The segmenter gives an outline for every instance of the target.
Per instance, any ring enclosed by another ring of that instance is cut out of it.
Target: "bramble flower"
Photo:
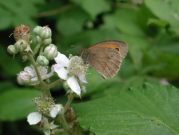
[[[35,69],[34,70],[33,66],[28,66],[26,67],[25,67],[23,71],[20,72],[17,76],[17,80],[20,85],[35,85],[39,84],[39,82]],[[53,72],[48,73],[48,71],[46,67],[39,66],[38,69],[39,72],[42,80],[43,80],[47,79],[53,75]]]
[[[84,63],[81,57],[75,56],[71,57],[70,59],[65,56],[65,55],[58,52],[58,54],[56,58],[55,56],[55,60],[57,64],[53,65],[53,68],[54,70],[61,79],[66,80],[66,82],[70,88],[73,92],[80,96],[81,94],[81,89],[80,84],[85,83],[87,83],[85,76],[85,75],[87,68],[87,67]]]
[[[41,112],[32,112],[28,114],[27,118],[27,122],[31,125],[35,125],[41,122],[42,122],[44,116],[43,116]],[[49,114],[48,114],[51,118],[55,118],[59,113],[63,112],[63,106],[60,104],[54,104],[56,105],[52,105],[49,110]]]
[[[38,112],[33,112],[29,114],[27,118],[28,123],[31,125],[35,125],[39,123],[41,123],[41,127],[45,135],[51,135],[51,133],[52,133],[54,129],[58,128],[58,126],[54,124],[54,121],[50,122],[49,122],[47,118],[42,116],[42,114]]]
[[[69,58],[59,52],[57,47],[52,41],[52,33],[51,29],[47,26],[36,26],[31,33],[29,26],[23,25],[19,25],[14,31],[15,44],[8,46],[7,51],[12,55],[19,54],[23,61],[27,61],[31,63],[30,66],[26,66],[21,72],[17,74],[17,80],[20,85],[26,85],[33,86],[40,89],[41,95],[33,99],[37,110],[28,114],[27,118],[27,122],[31,125],[37,125],[40,130],[46,135],[50,135],[55,134],[60,131],[67,132],[65,127],[69,128],[70,134],[76,127],[76,116],[71,106],[70,106],[74,96],[74,94],[68,95],[68,100],[64,107],[60,104],[55,104],[54,98],[51,96],[50,89],[56,87],[59,82],[58,78],[54,81],[53,75],[57,75],[53,73],[56,72],[60,79],[65,81],[64,84],[68,87],[69,91],[68,92],[74,93],[81,97],[82,90],[83,92],[85,89],[84,83],[87,83],[85,75],[86,75],[86,71],[88,67],[84,62],[82,58],[78,56],[70,56]],[[56,64],[51,66],[51,60],[55,60]],[[54,125],[56,121],[60,126]],[[49,71],[51,67],[51,71]]]

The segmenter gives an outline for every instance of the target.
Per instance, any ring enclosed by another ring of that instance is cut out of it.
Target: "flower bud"
[[[9,45],[7,49],[8,53],[14,55],[18,53],[18,52],[15,46],[13,45]]]
[[[44,39],[43,42],[44,45],[48,45],[52,43],[52,39],[50,38],[46,39]]]
[[[39,26],[36,26],[33,30],[34,33],[38,35],[40,35],[41,31],[42,31],[43,27]]]
[[[15,43],[15,48],[18,50],[16,51],[23,52],[29,45],[25,40],[21,39],[19,40]]]
[[[50,38],[52,34],[51,30],[48,26],[45,26],[41,28],[43,29],[39,32],[39,36],[44,39]]]
[[[36,40],[38,44],[39,43],[43,40],[39,37],[41,36],[36,36]]]
[[[53,44],[51,44],[44,49],[44,54],[47,59],[51,60],[55,58],[58,54],[58,52],[57,47]]]
[[[21,85],[29,84],[31,81],[31,77],[29,73],[25,71],[21,71],[18,75],[17,78],[17,82]]]
[[[40,55],[37,57],[37,63],[42,66],[47,66],[49,64],[49,60],[44,56]]]

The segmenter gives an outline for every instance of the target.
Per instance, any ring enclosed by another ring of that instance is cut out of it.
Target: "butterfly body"
[[[128,46],[124,42],[118,41],[105,41],[103,42],[97,43],[97,44],[87,49],[84,49],[81,54],[82,59],[86,62],[85,63],[89,64],[93,67],[106,79],[111,78],[115,75],[116,75],[120,68],[121,64],[123,60],[127,54],[128,50]]]

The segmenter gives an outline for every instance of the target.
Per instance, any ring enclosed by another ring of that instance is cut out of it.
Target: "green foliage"
[[[171,25],[172,29],[178,33],[178,29],[179,25],[178,20],[179,22],[179,9],[178,0],[165,0],[167,1],[159,0],[145,0],[145,3],[148,8],[158,17],[163,20],[167,21]]]
[[[36,5],[45,3],[44,2],[44,0],[37,0],[39,1],[33,0],[29,0],[25,2],[21,0],[16,0],[14,1],[8,0],[4,1],[0,1],[0,12],[1,18],[0,25],[0,29],[3,29],[7,28],[11,26],[15,26],[24,23],[22,24],[27,24],[33,26],[35,25],[35,23],[32,19],[32,17],[35,17],[36,12],[37,14],[37,9]],[[19,19],[14,19],[14,18],[18,18]]]
[[[59,49],[62,53],[75,55],[80,53],[81,48],[85,48],[102,41],[109,40],[121,40],[126,42],[129,47],[129,52],[127,57],[123,63],[119,74],[114,78],[110,80],[103,80],[99,74],[92,69],[88,71],[87,76],[88,83],[86,86],[86,92],[78,102],[73,104],[77,117],[82,127],[96,133],[96,135],[136,135],[134,134],[143,135],[156,135],[160,134],[169,135],[179,134],[178,121],[179,106],[178,103],[179,96],[178,89],[171,85],[179,86],[178,80],[179,76],[179,0],[145,0],[140,4],[135,4],[141,0],[60,0],[47,1],[43,0],[29,0],[24,2],[23,0],[2,0],[0,3],[0,28],[1,32],[0,67],[1,73],[0,77],[1,81],[0,86],[0,120],[7,121],[15,121],[26,117],[29,112],[35,111],[32,99],[40,93],[30,89],[18,88],[14,83],[17,75],[23,68],[17,57],[14,58],[7,55],[6,50],[7,45],[11,42],[8,36],[14,31],[8,31],[15,26],[21,24],[26,24],[32,26],[36,24],[43,25],[47,25],[52,28],[54,37]],[[168,86],[161,86],[159,82],[163,78],[172,83]],[[65,99],[63,94],[59,95],[59,89],[57,89],[57,95],[54,91],[56,98]]]
[[[106,12],[110,10],[110,6],[108,2],[105,0],[97,0],[99,1],[93,0],[71,0],[78,5],[88,13],[91,17],[91,18],[95,19],[96,16],[104,12]]]
[[[58,29],[62,34],[67,36],[73,34],[80,32],[83,30],[83,25],[85,21],[88,17],[88,14],[84,12],[80,9],[77,7],[73,7],[75,8],[71,8],[68,12],[66,12],[63,14],[59,16],[58,21],[57,27]],[[77,20],[79,21],[76,21]],[[66,27],[67,26],[69,27]]]
[[[33,101],[32,101],[34,97],[39,95],[39,92],[31,89],[17,89],[14,88],[9,90],[5,92],[3,92],[0,96],[0,120],[7,121],[13,121],[24,118],[26,117],[28,113],[34,111],[35,108],[34,107]]]
[[[13,59],[12,55],[11,57],[7,55],[6,51],[7,52],[5,49],[0,49],[0,65],[4,72],[1,73],[2,76],[7,76],[5,75],[9,76],[13,76],[19,72],[21,68],[21,66],[19,62],[20,61],[18,61],[14,59]],[[8,67],[10,68],[7,68]]]
[[[167,86],[161,86],[157,84],[147,82],[139,84],[135,84],[136,81],[142,82],[138,79],[133,80],[133,85],[126,89],[126,87],[122,88],[121,87],[122,84],[118,84],[113,87],[105,89],[99,94],[103,96],[97,98],[92,96],[91,100],[76,104],[74,106],[77,112],[78,118],[82,127],[87,128],[96,133],[96,135],[103,135],[114,134],[118,135],[122,134],[133,135],[155,135],[162,134],[169,135],[178,134],[179,132],[178,123],[179,125],[179,118],[177,114],[179,113],[179,107],[178,103],[179,94],[179,90],[171,86],[165,87]]]

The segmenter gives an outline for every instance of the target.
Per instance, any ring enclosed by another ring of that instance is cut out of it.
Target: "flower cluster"
[[[61,124],[65,123],[65,111],[70,108],[66,108],[69,106],[67,104],[64,108],[62,104],[55,104],[55,103],[50,93],[50,88],[56,87],[59,82],[63,82],[67,86],[68,90],[67,94],[75,94],[81,96],[84,89],[84,84],[87,83],[85,76],[88,66],[84,64],[82,58],[78,56],[70,56],[69,58],[65,55],[59,52],[56,45],[52,43],[52,34],[51,29],[47,26],[36,26],[30,33],[30,28],[25,25],[21,25],[16,27],[14,31],[15,44],[8,46],[7,50],[11,55],[15,55],[20,54],[24,62],[25,61],[29,60],[30,65],[25,67],[22,71],[17,74],[17,80],[20,85],[26,85],[33,86],[40,89],[42,91],[42,95],[40,97],[36,97],[34,101],[37,109],[37,111],[32,112],[27,116],[27,120],[30,125],[37,125],[40,123],[42,129],[45,135],[50,135],[53,129],[60,127],[54,123],[59,115],[62,115],[63,119],[62,118]],[[56,75],[57,81],[53,81]]]

